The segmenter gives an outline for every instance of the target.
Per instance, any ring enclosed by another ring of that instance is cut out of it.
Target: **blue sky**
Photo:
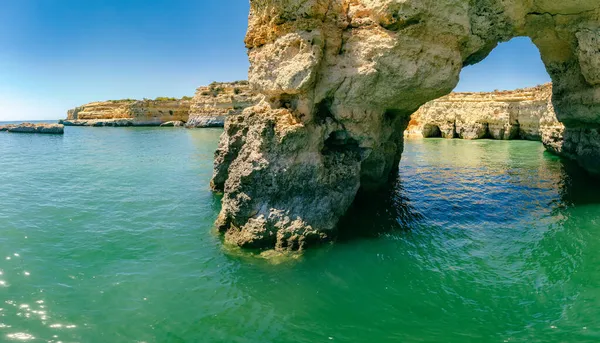
[[[215,81],[229,81],[247,78],[248,63],[243,40],[247,23],[249,0],[20,0],[5,2],[0,13],[0,120],[55,119],[64,117],[68,109],[91,101],[111,99],[193,95],[195,87]],[[481,91],[529,86],[549,81],[536,49],[528,39],[517,39],[498,47],[483,63],[464,69],[458,91]]]

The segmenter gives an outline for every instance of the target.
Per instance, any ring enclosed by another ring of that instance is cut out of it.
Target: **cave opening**
[[[440,138],[442,137],[442,133],[438,125],[432,124],[425,124],[425,125],[422,132],[424,138]]]

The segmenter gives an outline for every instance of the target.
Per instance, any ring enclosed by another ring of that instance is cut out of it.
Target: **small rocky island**
[[[64,125],[60,124],[32,123],[23,123],[21,124],[12,124],[0,126],[0,132],[4,131],[8,132],[19,133],[28,133],[51,134],[64,134]]]
[[[225,83],[214,82],[207,86],[199,87],[193,97],[174,98],[160,97],[153,100],[148,99],[140,100],[129,99],[95,102],[84,105],[68,111],[67,119],[59,121],[64,125],[71,126],[93,126],[97,127],[106,126],[116,127],[131,126],[160,126],[177,127],[184,126],[189,128],[202,127],[223,127],[226,116],[240,114],[242,110],[255,104],[260,100],[259,96],[251,91],[247,81],[237,81]]]

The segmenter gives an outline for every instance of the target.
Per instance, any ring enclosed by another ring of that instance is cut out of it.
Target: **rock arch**
[[[264,101],[228,121],[216,155],[213,189],[224,192],[221,211],[216,224],[228,242],[245,247],[273,247],[279,249],[300,249],[311,243],[333,237],[339,219],[350,206],[359,190],[368,191],[385,187],[390,176],[394,176],[403,150],[403,133],[410,115],[424,103],[447,94],[457,85],[461,68],[484,59],[498,43],[519,36],[529,36],[539,49],[546,67],[554,82],[553,101],[559,119],[567,129],[545,135],[544,142],[553,151],[578,160],[590,172],[600,172],[600,4],[596,0],[282,0],[252,0],[246,43],[251,64],[249,75],[252,86],[266,96]]]

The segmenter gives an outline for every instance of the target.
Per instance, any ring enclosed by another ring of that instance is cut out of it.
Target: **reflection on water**
[[[341,220],[338,240],[342,241],[350,239],[357,239],[371,237],[377,237],[381,234],[402,230],[407,230],[415,227],[423,217],[411,204],[410,200],[406,197],[403,184],[398,177],[391,182],[390,187],[381,191],[364,193],[359,192],[353,204],[345,217]]]
[[[553,208],[559,212],[563,207],[590,204],[600,204],[600,194],[589,189],[600,189],[600,180],[589,175],[574,162],[562,159],[545,152],[540,144],[531,142],[470,141],[435,139],[408,141],[398,176],[387,189],[372,193],[359,193],[356,200],[345,218],[341,220],[340,240],[364,237],[375,237],[392,232],[417,228],[423,226],[443,228],[454,225],[467,225],[472,222],[501,225],[513,221],[521,221],[523,216],[527,216]]]

